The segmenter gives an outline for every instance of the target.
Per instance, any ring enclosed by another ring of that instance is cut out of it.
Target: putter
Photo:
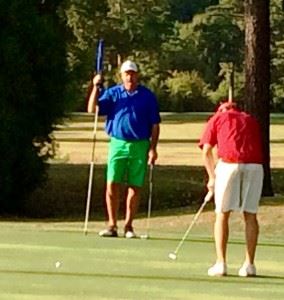
[[[174,252],[169,253],[168,257],[172,260],[176,260],[177,259],[177,255],[180,249],[187,237],[194,224],[195,224],[198,219],[198,218],[206,205],[211,199],[213,196],[213,192],[211,191],[209,191],[206,195],[202,204],[197,212],[194,217],[191,223],[183,236],[181,240],[174,251]]]
[[[152,164],[150,164],[149,175],[149,189],[148,206],[147,220],[146,227],[146,234],[141,235],[140,238],[144,239],[148,239],[149,238],[150,220],[151,214],[152,200],[153,182],[153,171],[154,165]]]
[[[88,232],[88,224],[89,216],[92,191],[94,173],[95,157],[95,151],[96,137],[97,131],[98,117],[98,113],[99,109],[97,105],[96,107],[94,119],[93,134],[93,138],[92,153],[89,172],[88,189],[87,195],[86,206],[85,219],[84,226],[84,230],[85,236]],[[96,58],[95,62],[96,68],[96,72],[97,74],[102,73],[103,67],[103,54],[104,40],[100,39],[97,47],[95,56]]]

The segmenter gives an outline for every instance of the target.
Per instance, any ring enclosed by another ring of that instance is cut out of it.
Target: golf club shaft
[[[96,105],[95,110],[94,122],[93,131],[93,138],[92,153],[90,167],[89,175],[88,188],[86,206],[85,218],[84,227],[84,233],[87,234],[88,228],[87,229],[88,225],[89,216],[92,191],[94,172],[95,151],[96,137],[97,131],[98,117],[99,109],[98,105]],[[95,58],[94,62],[95,66],[95,72],[98,74],[102,74],[103,68],[103,57],[104,43],[103,39],[100,39],[95,53]]]
[[[149,234],[150,222],[151,214],[152,200],[153,182],[153,171],[154,165],[152,164],[150,164],[149,175],[149,191],[148,206],[147,221],[146,228],[146,232],[147,236]]]
[[[182,238],[175,250],[174,253],[175,254],[177,254],[179,250],[183,244],[187,237],[194,224],[195,224],[204,208],[206,206],[207,202],[209,202],[213,195],[213,194],[210,190],[205,197],[203,202],[199,209],[195,215],[192,221]]]
[[[86,209],[85,216],[84,229],[84,233],[87,234],[88,228],[88,224],[90,208],[91,197],[92,193],[92,189],[94,173],[94,169],[95,151],[96,138],[98,119],[98,107],[96,107],[95,115],[94,119],[93,136],[92,155],[90,166],[89,174],[88,189],[87,196]]]

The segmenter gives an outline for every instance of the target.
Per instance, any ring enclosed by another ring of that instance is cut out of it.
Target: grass
[[[171,113],[162,115],[161,137],[158,149],[159,156],[154,173],[154,196],[153,209],[157,209],[190,205],[200,201],[204,193],[206,177],[201,157],[201,152],[198,148],[197,143],[209,114],[179,114]],[[59,148],[58,156],[51,162],[49,170],[49,179],[47,183],[33,194],[27,206],[26,210],[30,212],[30,216],[53,217],[82,217],[85,209],[85,202],[92,146],[93,117],[89,114],[76,114],[56,131],[54,132]],[[284,116],[276,115],[271,118],[271,162],[274,191],[276,195],[284,195],[284,187],[282,183],[284,178],[284,142]],[[105,164],[107,157],[107,137],[103,129],[103,119],[100,119],[95,147],[95,175],[92,208],[92,212],[100,211],[101,215],[96,217],[102,218],[103,211],[104,175]],[[143,192],[140,208],[142,212],[146,210],[148,195],[148,186],[146,182]]]
[[[259,276],[255,278],[240,278],[236,275],[244,256],[243,223],[239,214],[233,214],[230,220],[230,238],[228,248],[229,276],[221,278],[211,278],[207,276],[207,269],[214,260],[214,247],[212,236],[214,217],[213,204],[209,203],[190,233],[179,253],[177,261],[169,261],[168,253],[174,251],[192,219],[202,200],[206,177],[196,143],[207,115],[169,114],[163,116],[163,120],[159,150],[160,157],[154,173],[153,208],[150,231],[150,239],[127,240],[123,238],[111,239],[98,238],[97,232],[105,226],[103,208],[104,163],[106,158],[106,137],[100,125],[96,147],[95,179],[88,236],[83,235],[83,224],[92,135],[92,120],[91,116],[81,114],[54,134],[59,141],[60,151],[58,157],[50,164],[48,182],[33,194],[26,208],[30,215],[41,219],[1,219],[0,244],[0,300],[44,300],[135,299],[200,299],[219,300],[284,299],[284,207],[283,203],[284,187],[284,175],[283,116],[273,116],[271,129],[272,177],[276,197],[262,199],[258,216],[260,223],[260,235],[256,261]],[[138,235],[145,234],[148,191],[148,185],[146,182],[139,211],[134,226]],[[119,229],[123,228],[123,222],[119,220]],[[55,265],[57,261],[62,262],[58,269]]]
[[[106,239],[100,238],[94,233],[104,225],[100,222],[91,222],[89,235],[85,236],[81,230],[81,223],[45,223],[35,222],[21,223],[2,222],[0,236],[0,300],[26,299],[30,300],[39,299],[146,299],[276,299],[282,299],[284,294],[284,275],[282,266],[284,259],[284,242],[283,238],[276,244],[266,237],[260,243],[257,253],[257,263],[259,276],[255,278],[240,278],[236,276],[239,267],[242,262],[244,246],[238,235],[238,226],[233,230],[229,246],[229,276],[222,278],[209,278],[206,273],[208,267],[214,260],[214,246],[210,235],[211,225],[208,221],[210,212],[205,212],[191,234],[179,252],[177,261],[168,260],[168,253],[174,250],[180,240],[184,228],[180,225],[181,219],[177,217],[174,225],[168,227],[168,218],[153,218],[153,226],[150,239],[146,240],[141,239],[127,240],[123,238],[113,239]],[[137,224],[137,232],[143,233],[143,224],[146,220],[140,219]],[[61,261],[61,266],[56,269],[55,262]],[[203,234],[197,232],[202,228]]]
[[[200,150],[198,149],[197,144],[209,114],[204,113],[202,114],[183,113],[179,114],[175,113],[162,114],[160,140],[158,149],[159,155],[158,165],[172,165],[176,166],[187,165],[202,166]],[[79,164],[89,164],[91,153],[93,137],[93,123],[92,115],[86,114],[77,114],[62,126],[54,132],[55,137],[58,142],[59,150],[57,159],[53,162]],[[272,115],[270,132],[271,140],[271,168],[282,168],[284,164],[284,155],[280,155],[284,152],[284,117],[281,115]],[[100,119],[97,132],[96,155],[96,164],[103,164],[106,162],[107,152],[107,144],[108,138],[104,131],[104,120]]]

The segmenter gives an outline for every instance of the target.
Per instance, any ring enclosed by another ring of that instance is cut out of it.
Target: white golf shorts
[[[215,169],[215,211],[216,213],[232,211],[236,211],[253,213],[257,213],[262,190],[264,172],[263,174],[263,168],[261,164],[226,163],[219,159]]]

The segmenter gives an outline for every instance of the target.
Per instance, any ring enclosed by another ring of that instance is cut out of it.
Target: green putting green
[[[193,233],[183,245],[178,254],[178,259],[174,261],[169,260],[168,254],[175,249],[183,233],[175,231],[166,234],[154,228],[149,239],[100,238],[92,231],[86,237],[80,230],[74,230],[79,223],[71,225],[69,230],[59,223],[52,227],[50,224],[30,222],[31,223],[2,222],[0,234],[0,299],[19,299],[23,300],[44,299],[166,299],[272,299],[283,299],[284,293],[284,242],[280,240],[261,240],[257,250],[257,266],[258,276],[254,278],[241,278],[236,275],[243,259],[243,242],[234,238],[234,232],[228,248],[228,277],[212,278],[207,276],[207,269],[214,260],[214,244],[210,235],[201,236]]]

